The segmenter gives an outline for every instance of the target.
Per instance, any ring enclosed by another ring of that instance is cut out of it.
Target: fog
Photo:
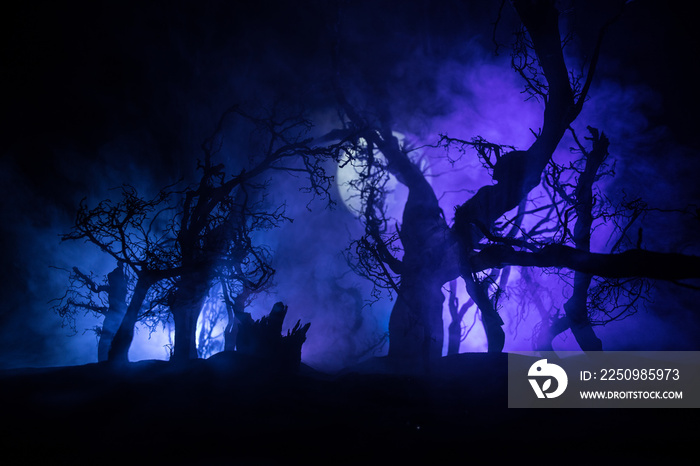
[[[128,183],[147,196],[178,180],[195,181],[201,142],[211,134],[223,110],[236,103],[256,111],[277,102],[303,107],[315,125],[312,134],[317,137],[340,125],[331,81],[334,49],[340,56],[340,81],[355,102],[382,107],[391,115],[393,128],[421,150],[444,215],[451,224],[454,209],[492,179],[472,152],[452,166],[444,149],[436,146],[441,134],[467,140],[477,136],[525,150],[541,125],[543,104],[522,94],[523,82],[510,66],[510,44],[514,15],[505,11],[493,34],[499,6],[417,1],[399,8],[386,2],[320,2],[302,4],[210,2],[144,6],[133,1],[116,5],[26,8],[6,20],[8,49],[3,52],[8,64],[1,163],[3,268],[0,277],[4,301],[0,309],[0,367],[71,365],[97,361],[97,339],[91,329],[101,321],[93,315],[77,316],[74,333],[51,309],[51,300],[63,295],[72,266],[103,278],[117,264],[91,244],[60,241],[60,235],[69,231],[81,198],[93,205],[116,194],[115,188]],[[660,30],[652,29],[647,2],[632,2],[629,14],[610,30],[592,90],[574,129],[582,135],[589,124],[607,134],[616,176],[600,181],[601,194],[616,199],[643,197],[654,211],[639,220],[645,250],[699,254],[697,219],[681,211],[699,203],[697,142],[689,138],[691,116],[680,106],[676,88],[692,84],[680,51],[663,58],[664,31],[675,31],[676,20],[664,10]],[[280,300],[289,306],[285,330],[299,320],[312,323],[301,358],[312,366],[332,371],[387,352],[388,321],[395,297],[385,292],[377,302],[371,298],[372,284],[352,272],[343,252],[363,232],[363,225],[345,204],[343,186],[334,185],[330,193],[336,206],[301,191],[304,177],[270,174],[269,205],[286,205],[286,215],[294,220],[254,237],[273,251],[274,288],[256,298],[249,311],[258,319]],[[697,349],[699,322],[693,311],[693,291],[660,282],[641,311],[626,319],[595,329],[607,349]],[[508,286],[501,311],[507,335],[505,351],[531,350],[533,329],[540,319],[534,310],[525,313]],[[169,332],[140,327],[130,353],[131,360],[168,358]],[[567,23],[578,36],[567,51],[573,58],[590,46],[596,26],[581,27],[596,10],[591,6]],[[245,136],[232,125],[220,156],[228,168],[245,163]],[[485,334],[473,307],[464,318],[465,329],[476,323],[460,348],[464,352],[486,352]],[[555,309],[571,294],[556,276],[531,272],[549,294],[545,301]],[[609,228],[601,224],[592,237],[594,251],[610,252]],[[398,185],[388,212],[399,223],[406,194]],[[567,136],[561,143],[554,159],[568,161],[573,140]],[[555,341],[555,349],[576,349],[574,338],[567,331]],[[642,44],[624,38],[642,28],[649,31]],[[457,296],[462,304],[469,299],[460,279]],[[513,270],[509,285],[516,282],[521,272]],[[327,172],[335,174],[337,167],[329,162]],[[450,324],[445,301],[444,323]]]

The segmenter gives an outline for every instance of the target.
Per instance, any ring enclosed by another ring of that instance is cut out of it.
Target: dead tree
[[[93,276],[84,273],[77,267],[73,267],[69,277],[69,285],[63,297],[56,300],[53,308],[75,332],[75,316],[79,313],[89,313],[103,317],[102,326],[95,327],[95,331],[98,337],[98,362],[107,361],[110,346],[126,311],[128,282],[123,265],[120,261],[114,270],[108,274],[104,283],[98,284]]]
[[[625,207],[612,206],[600,195],[595,193],[595,182],[614,173],[607,164],[609,141],[605,135],[594,128],[588,127],[591,150],[586,149],[573,130],[571,130],[576,146],[572,151],[581,155],[581,159],[570,163],[568,167],[556,165],[553,161],[544,176],[544,185],[552,198],[559,197],[567,207],[558,222],[560,226],[559,245],[569,242],[578,250],[590,252],[593,231],[597,223],[607,222],[616,226],[610,239],[618,238],[610,252],[616,252],[628,230],[641,213],[640,206],[625,220]],[[557,335],[570,328],[580,347],[587,351],[600,351],[603,343],[596,337],[591,316],[597,313],[609,315],[598,323],[606,323],[634,312],[638,301],[643,301],[642,292],[649,291],[649,281],[641,278],[628,278],[624,280],[604,279],[575,270],[572,281],[572,294],[563,307],[565,313],[562,317],[545,314],[536,339],[536,348],[551,350],[553,340]],[[614,318],[610,314],[610,308],[615,309]],[[573,222],[573,229],[568,225]]]
[[[306,339],[306,335],[311,324],[307,323],[302,326],[300,319],[286,335],[282,335],[282,328],[288,307],[281,302],[277,302],[269,314],[256,321],[247,313],[238,316],[240,320],[236,347],[238,352],[262,359],[264,363],[277,369],[294,372],[298,369],[301,361],[301,348]]]
[[[326,160],[337,156],[337,149],[332,146],[315,146],[313,140],[308,134],[311,124],[299,114],[278,113],[274,112],[263,118],[253,116],[236,107],[232,107],[222,116],[214,133],[202,146],[204,157],[199,167],[201,174],[200,182],[185,194],[182,209],[173,229],[182,270],[177,279],[172,295],[171,309],[175,326],[174,361],[184,361],[197,357],[195,332],[197,319],[210,288],[222,274],[235,278],[237,268],[241,274],[240,265],[254,251],[243,231],[252,228],[247,223],[251,218],[253,228],[272,228],[286,219],[282,208],[266,212],[252,212],[247,205],[249,191],[267,189],[264,184],[255,184],[255,179],[266,173],[277,171],[306,173],[310,184],[304,189],[316,196],[327,197],[331,179],[322,166]],[[225,124],[234,116],[240,125],[252,125],[254,135],[258,140],[249,154],[241,155],[238,160],[247,160],[236,174],[226,174],[223,164],[215,164],[214,160],[223,145]],[[239,305],[245,301],[242,295]],[[262,275],[269,275],[266,269]]]
[[[175,329],[173,360],[180,361],[196,358],[196,323],[210,288],[222,279],[242,282],[251,292],[265,285],[272,273],[260,248],[251,244],[249,233],[257,229],[269,229],[286,220],[283,207],[256,211],[248,202],[249,196],[263,196],[268,187],[259,177],[276,171],[307,174],[308,185],[300,189],[327,200],[332,177],[325,172],[324,162],[337,158],[339,149],[333,145],[317,145],[309,134],[312,124],[297,111],[281,111],[277,105],[264,116],[254,116],[235,106],[224,112],[212,136],[203,143],[198,182],[188,187],[165,187],[152,199],[141,198],[133,187],[125,186],[121,189],[122,199],[116,203],[106,199],[91,209],[82,201],[72,231],[63,236],[63,240],[86,240],[128,267],[135,276],[130,300],[109,352],[109,360],[126,363],[135,325],[142,309],[167,308],[172,315]],[[227,132],[233,123],[242,135],[249,131],[249,144],[234,141],[231,149],[238,154],[228,172],[224,163],[217,162]],[[257,255],[258,273],[244,269],[242,263],[249,263],[251,255]],[[241,307],[246,304],[245,292],[239,286]],[[230,294],[236,287],[228,284]]]
[[[448,327],[448,338],[447,355],[458,354],[460,345],[463,340],[462,335],[462,322],[468,310],[474,303],[471,298],[460,307],[459,304],[459,300],[456,295],[457,280],[453,280],[449,282],[449,295],[448,302],[451,321]]]
[[[171,217],[172,202],[177,193],[167,186],[151,199],[142,198],[134,187],[125,185],[120,189],[121,199],[115,202],[107,199],[90,209],[84,199],[80,204],[72,231],[62,236],[62,240],[82,240],[92,244],[129,269],[133,277],[133,287],[130,291],[129,301],[109,347],[107,359],[112,362],[123,363],[128,362],[128,353],[134,334],[134,327],[140,316],[149,291],[153,285],[162,280],[177,275],[178,269],[175,258],[172,253],[172,237],[168,235],[168,223]],[[120,299],[120,291],[115,293],[114,299]]]
[[[538,185],[565,133],[578,117],[588,97],[605,33],[618,16],[611,18],[601,28],[587,68],[581,77],[572,77],[564,58],[558,11],[553,1],[515,0],[512,4],[523,26],[517,40],[512,65],[525,82],[527,94],[543,103],[543,120],[534,142],[524,150],[488,142],[478,137],[471,140],[450,140],[473,148],[491,172],[494,184],[487,184],[455,209],[454,222],[450,227],[441,211],[434,191],[419,168],[393,135],[392,126],[396,124],[387,108],[358,109],[344,91],[339,71],[335,71],[337,99],[344,128],[332,134],[352,143],[354,150],[348,151],[349,157],[361,158],[365,168],[359,188],[363,202],[364,237],[355,243],[356,264],[364,275],[395,291],[397,296],[390,320],[390,356],[426,361],[440,356],[442,345],[442,285],[458,276],[464,279],[469,295],[480,309],[490,352],[502,351],[505,340],[504,325],[482,273],[511,266],[565,268],[575,271],[574,295],[566,307],[567,318],[575,328],[582,345],[590,349],[598,348],[597,338],[591,331],[585,299],[593,276],[612,278],[645,277],[670,280],[700,276],[699,257],[657,253],[636,249],[614,254],[590,253],[589,242],[590,229],[589,214],[590,184],[586,177],[596,177],[596,163],[592,159],[576,195],[583,201],[574,208],[579,218],[572,246],[543,238],[536,242],[523,235],[515,239],[498,230],[497,225],[506,213],[518,207]],[[401,223],[392,236],[383,217],[381,180],[389,172],[410,190]],[[594,151],[605,152],[607,143],[598,136]],[[400,260],[391,248],[399,242]],[[375,152],[383,155],[383,162]]]

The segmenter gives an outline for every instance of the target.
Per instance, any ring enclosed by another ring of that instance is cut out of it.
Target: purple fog
[[[697,436],[682,409],[636,409],[630,398],[590,396],[602,409],[556,410],[581,394],[561,355],[575,349],[570,361],[587,362],[628,350],[640,364],[656,363],[640,352],[659,352],[667,375],[677,368],[680,380],[642,380],[630,390],[671,391],[674,397],[650,397],[647,408],[698,405],[691,360],[700,348],[700,210],[697,61],[700,28],[686,3],[643,0],[522,0],[498,1],[279,0],[124,2],[21,2],[0,14],[0,213],[0,463],[38,462],[141,464],[351,464],[454,463],[455,458],[488,464],[553,456],[566,464],[595,464],[612,457],[640,463],[685,464]],[[535,403],[522,410],[508,403],[521,384]],[[678,350],[689,358],[671,368]],[[529,373],[559,364],[555,373]]]
[[[6,20],[4,59],[8,81],[4,87],[2,181],[3,304],[0,313],[0,367],[78,365],[97,361],[97,334],[104,317],[87,312],[73,314],[73,328],[52,310],[52,301],[65,293],[71,268],[77,267],[102,282],[117,262],[89,241],[60,241],[71,230],[81,198],[91,207],[105,199],[116,199],[120,185],[132,185],[146,198],[173,182],[197,183],[203,144],[226,109],[238,103],[254,113],[277,102],[305,112],[313,126],[309,135],[317,139],[350,123],[337,101],[337,87],[370,124],[382,120],[411,147],[438,202],[448,228],[454,226],[456,210],[484,187],[497,184],[475,149],[439,145],[441,135],[470,142],[474,137],[523,152],[534,143],[543,125],[544,98],[528,98],[522,77],[511,67],[511,45],[518,23],[511,6],[465,4],[416,1],[397,9],[388,2],[311,2],[303,6],[274,3],[275,8],[214,2],[203,5],[186,2],[176,6],[128,4],[22,10]],[[694,175],[699,167],[692,111],[697,95],[683,96],[681,91],[692,85],[683,21],[664,8],[654,26],[648,2],[630,2],[621,18],[609,28],[583,110],[571,125],[586,147],[589,125],[609,138],[608,174],[595,181],[596,208],[624,216],[599,215],[592,224],[590,251],[607,254],[633,247],[664,253],[700,254],[696,207],[700,196]],[[301,360],[314,368],[334,372],[388,352],[393,339],[388,326],[398,296],[394,289],[372,296],[373,284],[348,266],[348,247],[365,233],[360,203],[351,203],[353,172],[340,180],[337,160],[325,160],[323,167],[334,179],[328,191],[336,206],[303,191],[305,174],[280,171],[265,173],[267,207],[285,206],[286,219],[270,230],[253,232],[252,241],[269,249],[275,274],[272,285],[252,299],[245,310],[258,320],[280,300],[289,306],[283,332],[299,321],[311,323]],[[636,307],[612,320],[591,314],[592,328],[606,349],[697,350],[700,322],[693,307],[697,292],[689,281],[661,279],[643,291]],[[535,331],[545,320],[561,314],[572,293],[573,272],[564,269],[511,266],[497,287],[486,287],[503,322],[505,352],[532,350],[536,345]],[[574,35],[564,54],[574,73],[588,66],[599,26],[615,9],[573,3],[561,26]],[[175,339],[172,318],[166,311],[152,329],[138,323],[128,359],[168,359]],[[222,350],[227,317],[220,288],[212,287],[198,321],[197,336],[208,330],[207,349],[199,347],[201,358]],[[217,156],[230,175],[246,166],[251,136],[231,119],[223,128],[223,143]],[[486,352],[489,347],[479,307],[472,303],[461,319],[459,352]],[[562,211],[543,222],[538,213],[524,217],[517,238],[538,225],[544,232],[538,242],[561,240],[561,230],[574,227],[570,206],[560,205]],[[408,189],[393,175],[385,206],[387,234],[402,232]],[[577,143],[567,131],[551,157],[554,164],[570,168],[579,157],[568,150]],[[448,355],[449,281],[443,283],[442,355]],[[528,194],[525,210],[546,206],[551,190],[541,183]],[[551,340],[555,349],[579,349],[577,339],[567,329]],[[627,225],[631,213],[620,205],[641,198],[646,209]],[[455,277],[458,307],[471,301],[463,280]],[[649,31],[641,44],[627,37],[640,31]],[[673,39],[675,50],[667,56],[664,43]],[[573,189],[578,176],[571,173],[566,189]],[[517,212],[513,208],[499,218],[512,220]],[[489,268],[476,274],[480,281],[492,272]]]

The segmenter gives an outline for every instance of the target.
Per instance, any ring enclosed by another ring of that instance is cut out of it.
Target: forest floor
[[[501,465],[514,454],[529,463],[558,459],[566,464],[605,464],[612,459],[673,458],[697,442],[697,420],[692,428],[682,427],[681,419],[697,418],[696,410],[637,409],[508,409],[507,404],[507,354],[469,353],[444,358],[427,373],[419,368],[392,369],[383,357],[333,375],[320,373],[303,364],[297,374],[282,374],[262,369],[249,360],[217,358],[195,361],[180,367],[161,361],[140,361],[120,370],[103,363],[69,367],[9,370],[0,372],[0,442],[5,458],[16,458],[0,464],[28,464],[39,458],[66,460],[73,464],[97,464],[119,462],[138,464],[391,464],[406,460],[426,460],[431,464],[471,464],[480,459]]]

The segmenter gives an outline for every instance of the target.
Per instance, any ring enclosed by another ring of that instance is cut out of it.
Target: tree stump
[[[272,367],[287,372],[297,372],[301,361],[301,348],[306,339],[306,334],[310,326],[310,322],[302,326],[299,319],[292,330],[287,330],[287,335],[282,335],[282,327],[288,308],[281,302],[277,302],[270,313],[255,322],[248,312],[238,317],[238,332],[236,340],[236,350],[241,353],[254,356],[259,358]]]

